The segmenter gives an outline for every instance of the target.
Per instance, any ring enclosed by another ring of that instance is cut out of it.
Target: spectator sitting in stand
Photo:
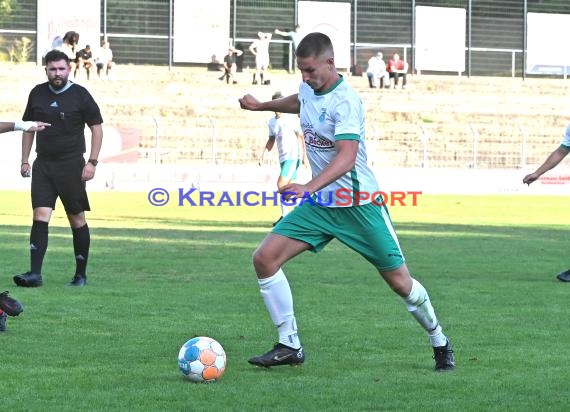
[[[90,45],[86,45],[83,49],[79,50],[76,55],[76,60],[77,64],[74,73],[75,79],[83,67],[85,68],[87,79],[88,81],[90,77],[90,71],[94,64],[93,61],[93,57]]]
[[[95,61],[97,69],[97,75],[101,78],[101,71],[105,68],[105,73],[108,78],[111,70],[114,66],[113,57],[113,53],[110,47],[110,43],[107,41],[103,41],[100,49],[97,54],[96,60]]]
[[[68,56],[71,69],[70,73],[75,73],[77,65],[77,56],[76,54],[77,50],[77,46],[79,39],[79,33],[72,31],[68,31],[64,36],[61,45],[56,49],[63,52]]]
[[[207,64],[207,70],[210,71],[218,71],[222,70],[221,64],[220,63],[217,58],[216,54],[211,55],[211,59],[210,63]]]
[[[389,74],[386,69],[386,65],[383,59],[383,55],[381,52],[377,52],[377,54],[371,57],[368,61],[368,65],[366,73],[368,78],[370,88],[389,88],[390,86]]]
[[[394,53],[392,57],[389,61],[387,66],[387,70],[389,74],[389,78],[394,80],[394,88],[397,88],[399,81],[400,76],[403,78],[402,89],[405,89],[407,86],[407,76],[408,66],[407,62],[403,61],[397,53]]]
[[[243,51],[232,47],[228,47],[228,52],[224,58],[223,64],[224,74],[218,79],[222,82],[226,78],[226,83],[230,84],[230,79],[232,79],[232,84],[238,84],[234,76],[237,70],[236,56],[241,56],[243,53]]]

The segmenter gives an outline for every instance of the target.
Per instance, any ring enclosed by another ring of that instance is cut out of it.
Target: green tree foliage
[[[8,51],[10,61],[15,62],[26,62],[30,60],[32,52],[32,40],[26,37],[21,37],[21,38],[14,40]]]
[[[0,0],[0,27],[2,28],[6,27],[6,22],[13,16],[16,6],[16,4],[17,0]]]
[[[0,0],[0,27],[3,28],[7,26],[6,23],[13,15],[15,7],[16,0]],[[6,49],[6,42],[2,35],[0,35],[0,61],[4,61],[9,59],[9,55]]]

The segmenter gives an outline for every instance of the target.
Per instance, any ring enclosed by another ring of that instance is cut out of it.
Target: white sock
[[[418,322],[428,333],[431,345],[434,347],[445,346],[447,342],[447,338],[443,333],[436,316],[427,292],[425,288],[416,280],[412,279],[413,282],[410,294],[404,299],[406,303],[408,310],[415,318]]]
[[[293,299],[290,287],[287,279],[281,268],[275,274],[268,278],[258,280],[260,291],[273,322],[277,326],[279,337],[279,342],[287,346],[297,349],[301,346],[297,331],[297,327],[293,309]]]

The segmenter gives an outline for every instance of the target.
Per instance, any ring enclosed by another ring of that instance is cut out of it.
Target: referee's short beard
[[[68,78],[64,78],[59,76],[49,80],[49,83],[53,89],[58,90],[60,90],[64,88],[68,82]]]

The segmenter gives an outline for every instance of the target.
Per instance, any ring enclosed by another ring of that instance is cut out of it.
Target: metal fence
[[[385,55],[398,51],[414,68],[414,23],[416,6],[430,6],[463,8],[467,10],[467,31],[466,58],[467,75],[524,76],[525,42],[525,22],[527,12],[570,14],[570,2],[566,0],[466,0],[351,0],[351,54],[354,66],[365,65],[373,49],[382,48]],[[172,16],[175,11],[175,0],[101,0],[101,36],[109,39],[112,43],[116,62],[121,63],[164,65],[172,65],[172,42],[177,40],[172,35]],[[258,31],[272,31],[277,27],[290,30],[296,23],[299,0],[229,0],[231,9],[228,41],[240,45],[245,49]],[[13,6],[10,12],[0,7],[0,58],[6,58],[8,49],[24,41],[29,53],[27,61],[35,61],[39,52],[35,46],[36,40],[37,0],[7,0]],[[273,69],[286,69],[290,67],[290,43],[286,40],[274,39],[270,52]],[[254,57],[249,53],[245,53],[240,65],[253,67]],[[184,41],[204,41],[201,39],[184,39]],[[567,46],[562,38],[560,48]],[[348,2],[345,0],[327,0],[334,2]]]

